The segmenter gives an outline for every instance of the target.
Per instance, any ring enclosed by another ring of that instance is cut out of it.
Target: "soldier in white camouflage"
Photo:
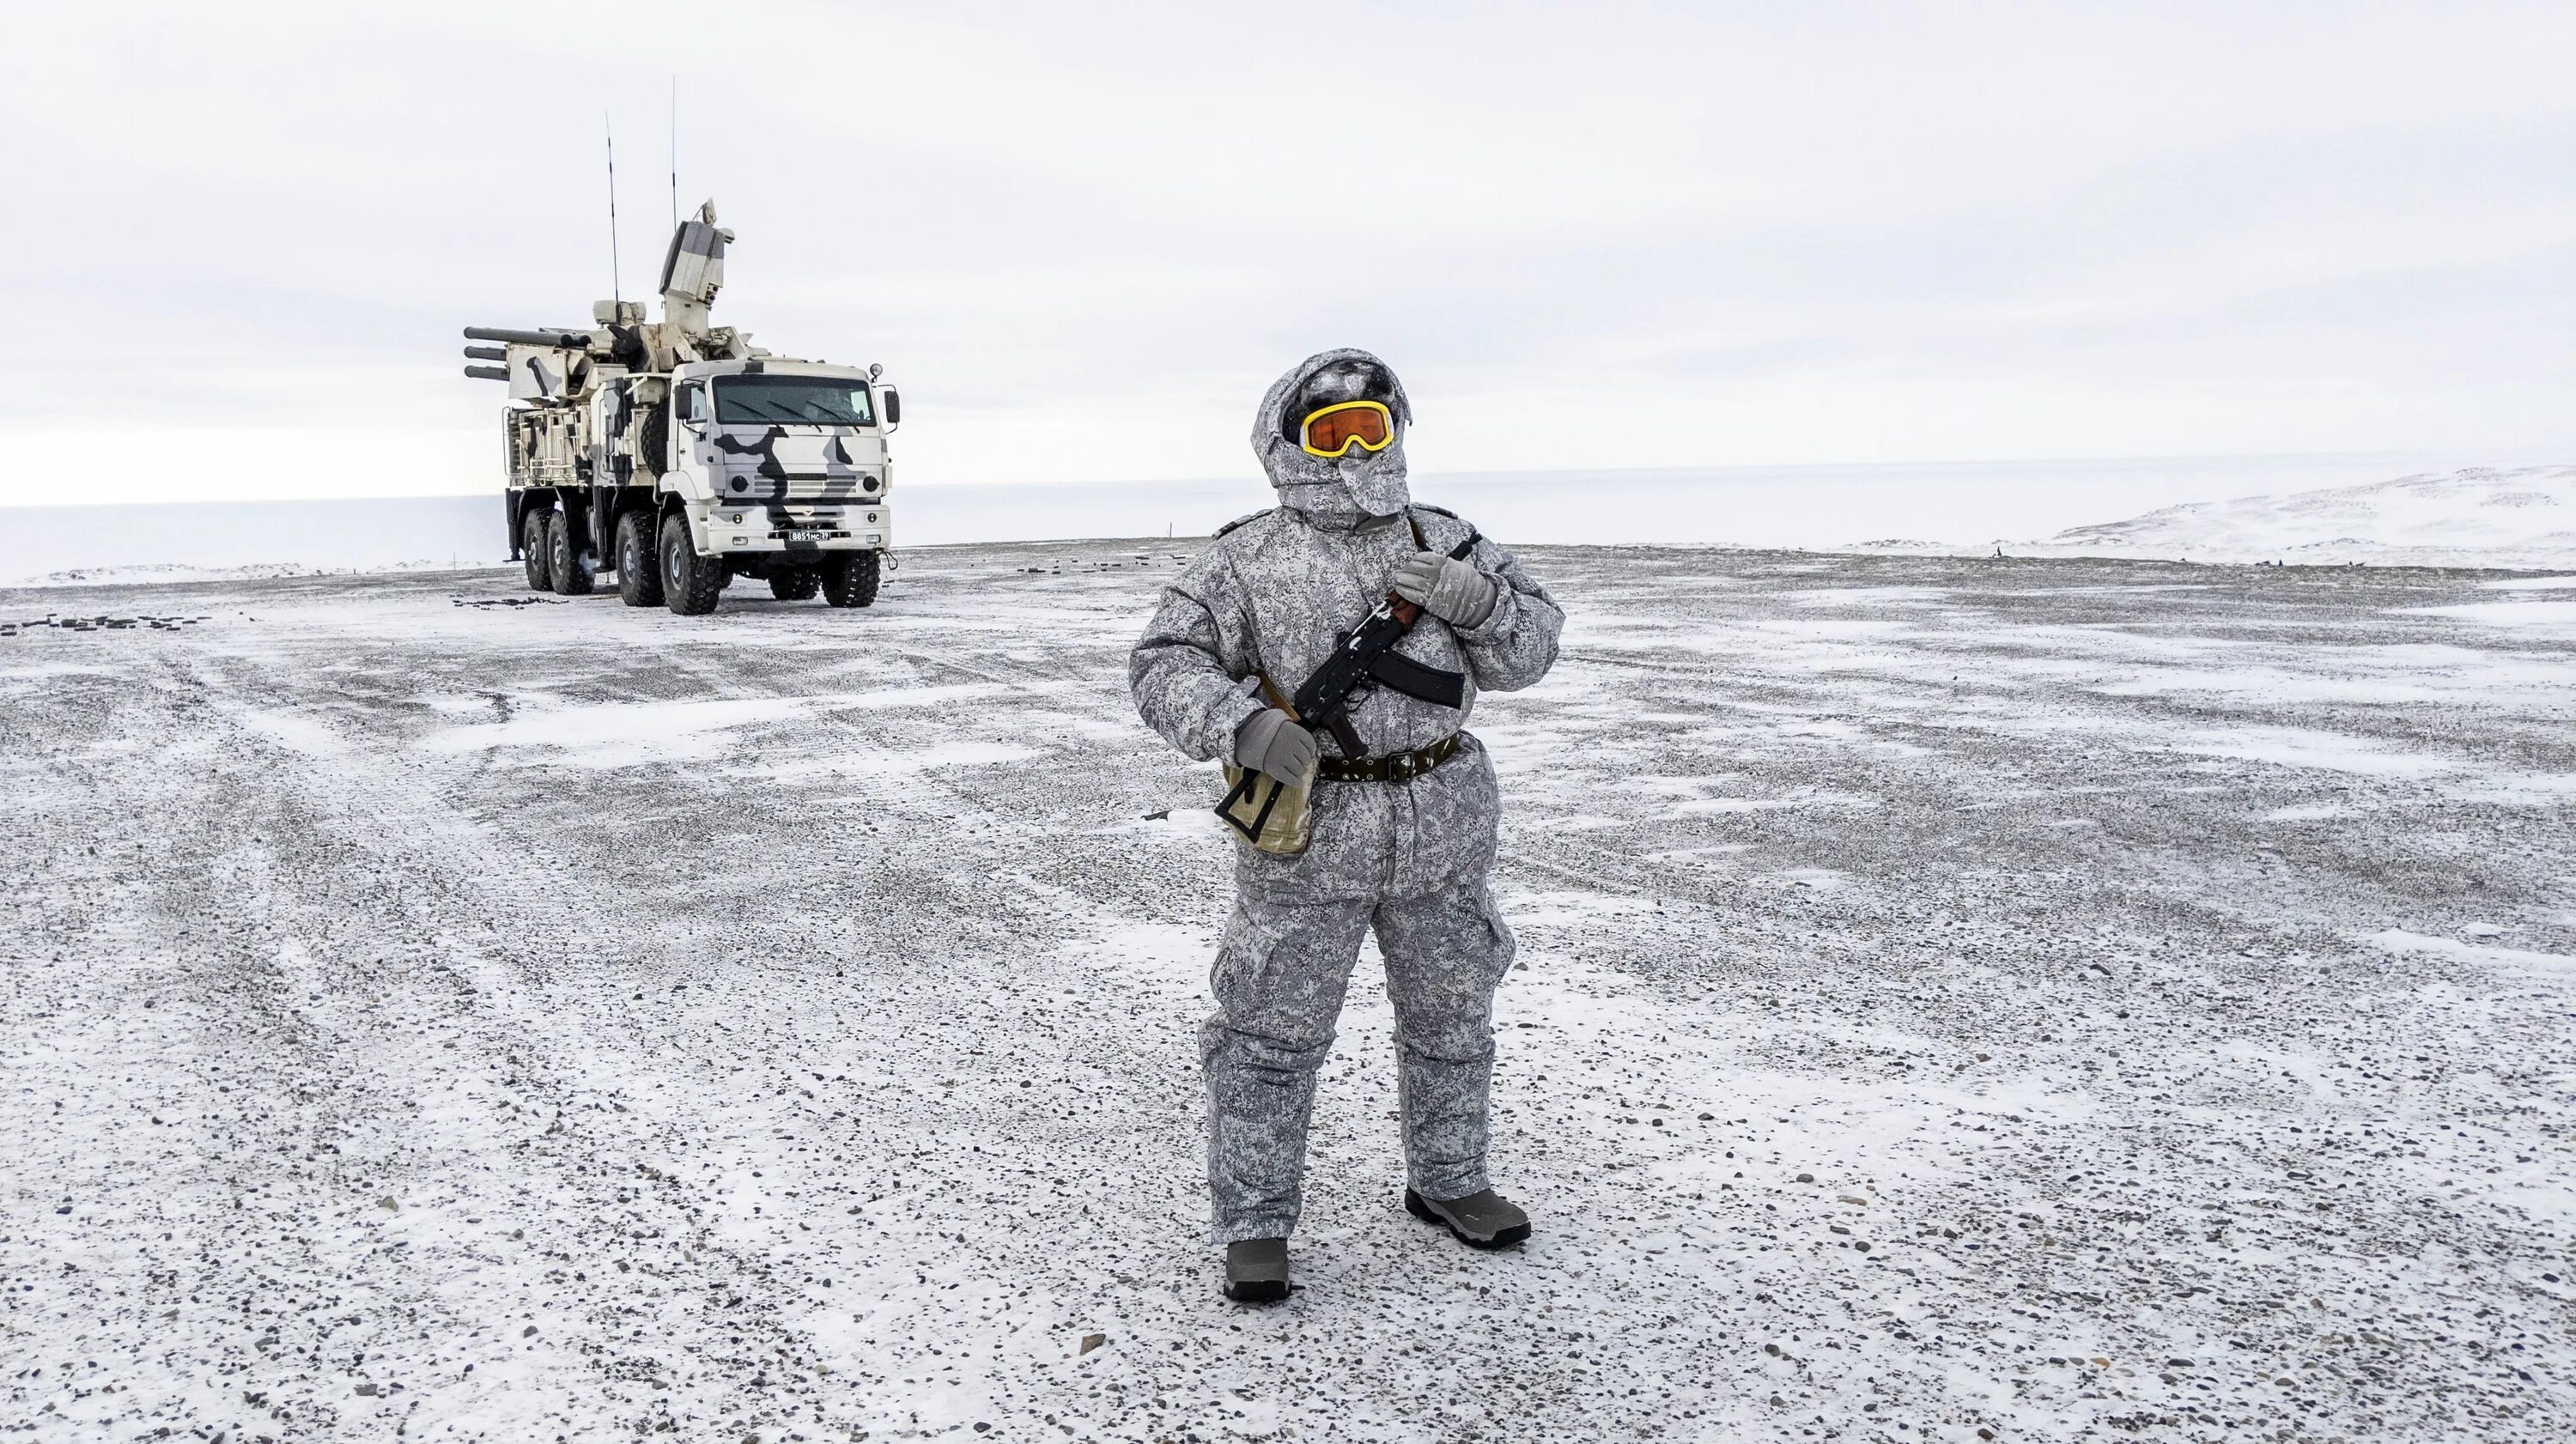
[[[1538,682],[1555,659],[1563,612],[1506,550],[1479,538],[1462,559],[1446,555],[1476,534],[1451,512],[1410,502],[1402,443],[1410,405],[1389,367],[1365,351],[1337,350],[1311,357],[1270,387],[1251,439],[1281,505],[1230,524],[1168,589],[1130,660],[1131,685],[1142,718],[1189,758],[1225,760],[1299,786],[1313,773],[1311,844],[1296,857],[1237,848],[1237,898],[1210,975],[1215,1007],[1200,1036],[1210,1096],[1210,1183],[1229,1296],[1250,1303],[1287,1297],[1287,1239],[1298,1218],[1306,1133],[1316,1083],[1364,934],[1378,937],[1395,1011],[1409,1211],[1477,1247],[1500,1248],[1528,1237],[1527,1215],[1493,1191],[1486,1170],[1494,992],[1512,963],[1514,942],[1486,883],[1496,849],[1500,795],[1490,758],[1463,726],[1479,691],[1511,691]],[[1291,693],[1390,589],[1422,610],[1396,651],[1420,667],[1464,675],[1454,708],[1384,686],[1366,692],[1347,715],[1360,755],[1265,702],[1256,674]]]

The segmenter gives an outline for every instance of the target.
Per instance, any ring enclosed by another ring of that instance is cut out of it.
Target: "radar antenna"
[[[614,174],[613,131],[609,116],[604,111],[603,118],[604,136],[606,143],[609,218],[611,227],[612,259],[612,296],[615,301],[622,302],[622,282],[620,274]]]

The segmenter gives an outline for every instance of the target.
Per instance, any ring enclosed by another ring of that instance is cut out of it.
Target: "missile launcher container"
[[[465,328],[466,376],[505,382],[505,517],[513,558],[524,562],[529,587],[569,596],[591,592],[600,571],[613,572],[622,601],[692,615],[710,613],[734,577],[759,577],[783,601],[825,596],[833,607],[865,607],[874,602],[892,539],[888,436],[900,423],[900,397],[876,365],[860,368],[786,358],[751,345],[748,333],[709,323],[733,232],[717,227],[711,201],[673,234],[661,271],[662,320],[647,321],[643,302],[599,301],[589,328]]]

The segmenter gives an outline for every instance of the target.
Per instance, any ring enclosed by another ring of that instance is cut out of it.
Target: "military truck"
[[[891,541],[889,434],[900,424],[900,398],[876,364],[858,368],[782,357],[750,344],[749,334],[708,321],[734,232],[717,226],[711,200],[675,229],[660,272],[663,320],[648,323],[643,302],[599,301],[590,328],[465,328],[468,376],[506,382],[504,502],[512,559],[523,561],[529,587],[568,596],[590,593],[599,570],[614,571],[620,598],[631,607],[665,606],[682,615],[706,615],[735,577],[763,578],[776,598],[801,601],[820,593],[835,607],[868,607],[877,596]]]

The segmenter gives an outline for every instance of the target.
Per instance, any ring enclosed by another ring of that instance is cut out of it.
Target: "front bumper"
[[[701,555],[886,550],[892,546],[891,509],[881,500],[869,502],[803,502],[721,503],[690,509],[693,538]]]

